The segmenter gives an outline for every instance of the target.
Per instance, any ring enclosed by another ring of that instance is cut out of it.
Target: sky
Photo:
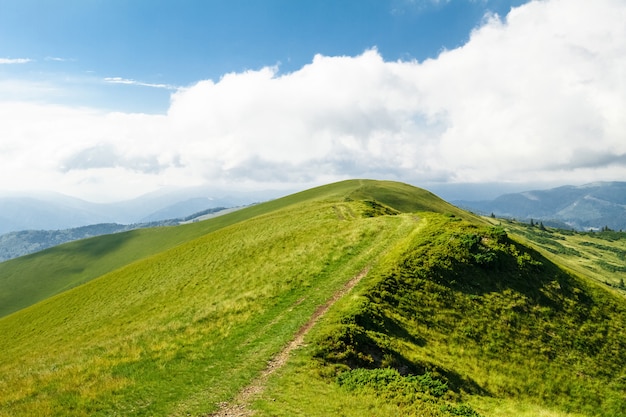
[[[397,180],[429,189],[467,190],[481,186],[503,189],[626,180],[626,2],[622,0],[182,0],[0,0],[0,192],[47,190],[99,202],[124,200],[166,187],[218,186],[236,189],[302,189],[350,177]]]

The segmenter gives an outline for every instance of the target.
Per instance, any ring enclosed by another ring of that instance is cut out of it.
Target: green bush
[[[446,383],[432,377],[430,373],[426,373],[422,375],[409,375],[403,376],[396,370],[391,368],[379,369],[371,369],[357,368],[340,374],[336,379],[339,385],[353,391],[366,390],[373,390],[379,395],[390,398],[399,397],[412,397],[419,393],[427,394],[434,397],[441,397],[449,390]]]
[[[468,405],[464,404],[458,405],[446,405],[441,407],[441,411],[447,412],[449,414],[454,416],[473,417],[481,417],[481,415]]]

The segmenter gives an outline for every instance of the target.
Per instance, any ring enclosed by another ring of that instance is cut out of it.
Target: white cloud
[[[48,56],[44,59],[47,61],[62,62],[70,62],[75,61],[75,59],[58,57],[52,56]]]
[[[590,2],[566,0],[556,0],[548,2],[534,2],[512,11],[504,22],[494,17],[472,35],[471,40],[464,47],[444,53],[435,61],[425,63],[424,68],[429,74],[429,82],[439,87],[425,100],[448,117],[448,128],[441,138],[441,146],[446,162],[472,179],[485,180],[485,175],[503,175],[508,179],[549,176],[556,168],[582,173],[585,167],[577,164],[573,154],[590,150],[605,151],[618,156],[626,153],[626,123],[622,115],[626,106],[625,86],[622,80],[626,74],[626,27],[620,23],[626,16],[626,5],[622,2],[608,1]]]
[[[505,20],[493,15],[473,32],[467,44],[424,62],[385,62],[375,49],[354,57],[315,56],[311,63],[292,73],[280,74],[275,67],[225,75],[218,81],[205,80],[175,91],[166,115],[110,113],[56,106],[0,102],[0,188],[52,188],[98,200],[127,197],[165,185],[197,185],[204,182],[240,185],[314,184],[349,177],[368,177],[396,179],[421,185],[436,182],[495,182],[508,181],[577,183],[598,180],[623,180],[626,176],[626,118],[626,4],[619,0],[554,0],[533,2],[512,10]],[[108,82],[137,85],[160,86],[119,78],[108,78]]]
[[[23,64],[27,63],[32,62],[32,60],[27,58],[0,58],[0,65],[3,64]]]
[[[120,77],[107,77],[103,80],[108,83],[115,84],[134,85],[147,87],[167,89],[176,91],[177,87],[170,85],[166,84],[152,83],[148,83],[135,80],[131,79],[128,79]]]

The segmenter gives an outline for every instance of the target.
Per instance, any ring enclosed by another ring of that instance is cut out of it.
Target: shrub
[[[474,410],[468,405],[464,404],[458,405],[446,405],[441,407],[441,411],[447,412],[449,414],[454,416],[475,417],[481,417],[481,415]]]
[[[341,373],[336,379],[339,385],[353,391],[366,390],[373,390],[379,395],[390,398],[401,397],[412,397],[417,393],[427,394],[433,397],[442,397],[448,390],[447,384],[439,380],[432,377],[430,373],[426,373],[422,375],[409,375],[403,376],[397,370],[390,368],[380,369],[382,368],[372,369],[357,368],[353,370]]]

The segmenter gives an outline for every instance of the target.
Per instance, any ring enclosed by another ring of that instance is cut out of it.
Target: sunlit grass
[[[626,290],[626,286],[620,288],[626,277],[626,233],[610,231],[602,232],[578,232],[559,229],[547,228],[543,230],[536,226],[514,221],[484,218],[494,224],[499,224],[519,239],[531,243],[537,247],[544,256],[577,273],[614,288]]]
[[[624,411],[626,316],[623,300],[583,277],[562,270],[528,246],[509,228],[509,236],[421,190],[390,182],[348,181],[297,194],[211,220],[205,224],[168,229],[116,241],[98,240],[75,243],[88,256],[80,257],[67,247],[38,266],[58,265],[55,275],[64,269],[89,271],[90,277],[74,289],[55,288],[58,294],[0,319],[0,416],[208,415],[254,379],[317,309],[348,281],[367,266],[370,272],[318,322],[288,363],[269,378],[267,388],[252,404],[259,416],[452,416],[543,416],[547,417],[614,416]],[[597,242],[571,244],[568,236],[558,239],[568,257],[581,246],[589,254],[603,248]],[[409,390],[400,392],[368,383],[384,374],[386,368],[397,369],[392,383]],[[437,394],[419,387],[412,378],[425,374],[443,389]],[[341,385],[337,376],[352,369],[366,370],[352,386]],[[569,270],[582,274],[590,265],[575,269],[576,257],[569,257]],[[126,254],[124,262],[114,263],[115,255]],[[100,267],[89,265],[102,255]],[[110,272],[97,274],[106,263]]]
[[[261,204],[255,205],[205,221],[178,226],[143,229],[92,238],[57,246],[38,253],[0,263],[0,318],[84,283],[136,261],[175,247],[225,227],[296,204],[311,201],[373,200],[382,199],[387,205],[401,211],[415,211],[419,209],[441,210],[461,214],[460,210],[435,197],[427,191],[399,183],[385,181],[350,180],[315,188]],[[346,209],[348,220],[355,213],[350,209]]]
[[[625,337],[626,309],[622,301],[585,279],[567,274],[533,251],[512,240],[500,238],[501,232],[478,227],[457,219],[430,213],[420,213],[422,227],[396,244],[351,297],[342,299],[312,332],[310,344],[270,386],[255,405],[263,416],[301,415],[388,416],[394,415],[575,416],[614,416],[623,414],[626,355]],[[383,391],[369,395],[347,391],[337,383],[335,376],[350,369],[393,367],[415,375],[426,372],[447,382],[450,390],[444,397],[416,402],[393,396]],[[308,402],[316,390],[324,400],[322,405]],[[465,414],[451,414],[447,407],[463,408]],[[480,242],[477,247],[465,245]]]
[[[0,415],[158,415],[208,412],[227,399],[262,369],[266,362],[337,288],[385,251],[388,243],[412,227],[414,221],[409,215],[338,220],[334,206],[358,213],[364,208],[361,203],[320,202],[299,207],[288,208],[233,225],[121,269],[0,320],[1,349]]]

